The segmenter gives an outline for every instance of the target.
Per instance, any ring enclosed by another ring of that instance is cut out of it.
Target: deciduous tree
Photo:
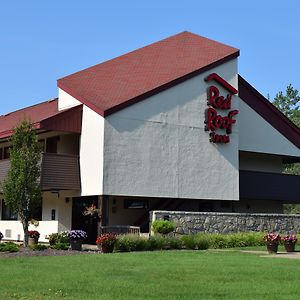
[[[5,203],[13,212],[17,213],[22,224],[24,232],[24,245],[28,246],[28,231],[29,221],[33,218],[33,214],[37,206],[39,206],[41,201],[40,176],[40,170],[41,152],[36,133],[32,128],[30,121],[24,120],[15,128],[14,133],[11,138],[10,159],[10,168],[2,186],[4,199]]]
[[[300,112],[299,107],[300,101],[300,97],[297,89],[296,89],[290,84],[286,87],[286,92],[285,94],[281,91],[277,93],[274,99],[273,104],[283,113],[296,125],[300,128]],[[300,163],[295,163],[293,164],[289,164],[285,166],[284,173],[289,174],[296,175],[300,175]],[[286,213],[300,213],[300,204],[287,204],[283,207]]]

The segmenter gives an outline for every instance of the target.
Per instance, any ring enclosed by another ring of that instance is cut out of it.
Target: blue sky
[[[171,0],[131,1],[53,0],[49,1],[21,0],[0,1],[0,89],[0,114],[2,114],[56,97],[57,93],[56,80],[67,75],[185,30],[213,39],[240,49],[239,66],[239,73],[264,95],[270,94],[272,99],[279,90],[284,90],[290,82],[295,88],[300,89],[300,20],[299,15],[300,1],[259,0],[243,1]]]

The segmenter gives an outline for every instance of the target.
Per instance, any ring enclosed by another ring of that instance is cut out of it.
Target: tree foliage
[[[10,159],[10,168],[7,176],[3,184],[3,190],[4,200],[6,204],[13,212],[17,213],[23,226],[24,234],[24,245],[27,246],[28,242],[28,223],[33,218],[33,214],[36,208],[41,202],[40,175],[40,171],[41,151],[36,134],[29,121],[25,120],[17,126],[11,138]]]
[[[299,107],[300,101],[300,97],[297,89],[296,89],[290,84],[286,87],[286,92],[285,94],[281,91],[277,93],[274,99],[273,104],[283,113],[296,125],[300,128],[300,112]],[[289,174],[296,175],[300,175],[300,163],[296,163],[292,164],[288,164],[285,166],[284,173]],[[300,204],[284,204],[284,213],[295,213],[300,214]]]
[[[273,104],[284,114],[293,122],[299,127],[300,127],[300,112],[299,107],[300,101],[300,97],[298,93],[298,90],[294,88],[291,84],[289,84],[286,89],[286,93],[285,94],[281,91],[277,93],[274,99]]]

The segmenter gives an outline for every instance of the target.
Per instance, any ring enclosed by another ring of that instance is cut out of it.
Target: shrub
[[[148,238],[142,237],[138,237],[136,240],[136,251],[145,251],[149,250],[149,243]]]
[[[195,240],[196,246],[198,250],[205,250],[209,248],[210,246],[210,242],[209,237],[205,234],[196,234],[195,236]]]
[[[5,243],[1,243],[0,246],[0,252],[18,252],[19,250],[19,246],[16,244],[12,242],[7,242]]]
[[[129,234],[125,234],[127,235],[121,235],[117,237],[117,240],[115,245],[115,249],[118,251],[122,252],[139,251],[144,251],[149,249],[149,246],[148,239],[137,235]]]
[[[263,233],[257,232],[239,232],[241,233],[223,234],[203,234],[208,238],[210,245],[210,247],[216,249],[240,247],[255,246],[259,246],[264,245],[263,239],[264,235]]]
[[[59,250],[68,250],[69,248],[69,243],[66,243],[58,242],[51,246],[52,249]]]
[[[43,251],[49,248],[45,245],[41,244],[36,244],[34,245],[29,246],[31,250],[36,251]]]
[[[155,233],[157,233],[164,234],[164,235],[169,233],[175,230],[175,224],[173,222],[166,220],[157,220],[152,223],[152,228]]]
[[[193,250],[197,248],[197,243],[195,237],[195,235],[191,234],[189,235],[185,235],[181,237],[181,239],[185,248],[188,249]]]
[[[165,237],[165,241],[164,248],[171,249],[181,249],[183,245],[183,244],[182,240],[175,237]]]
[[[56,244],[59,243],[69,244],[68,232],[62,232],[60,233],[54,233],[49,235],[48,240],[49,238],[49,243],[51,246]]]
[[[244,242],[244,246],[262,246],[265,244],[263,240],[264,234],[265,233],[259,232],[249,232],[245,233],[241,233]]]
[[[0,242],[2,240],[3,236],[3,235],[0,231]]]
[[[148,244],[149,242],[149,250],[162,250],[166,245],[166,239],[164,237],[160,236],[151,236],[149,239]]]

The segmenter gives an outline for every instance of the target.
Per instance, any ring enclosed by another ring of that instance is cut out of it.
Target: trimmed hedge
[[[157,220],[152,223],[152,228],[155,233],[159,233],[165,235],[170,233],[174,231],[175,229],[175,224],[173,222],[166,220]]]

